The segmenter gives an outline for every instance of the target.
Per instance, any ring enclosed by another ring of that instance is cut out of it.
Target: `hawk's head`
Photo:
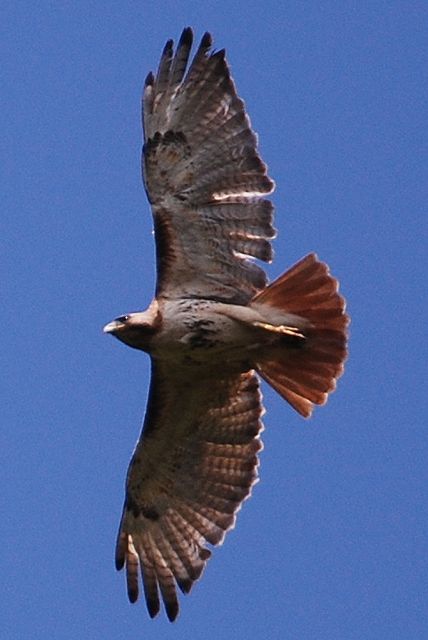
[[[161,318],[158,308],[157,303],[153,302],[145,312],[135,312],[120,316],[103,327],[103,332],[112,334],[121,341],[134,348],[146,351],[148,351],[150,342],[152,337],[160,328]]]

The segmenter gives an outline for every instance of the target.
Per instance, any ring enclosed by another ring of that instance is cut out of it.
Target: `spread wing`
[[[271,192],[274,186],[257,151],[257,139],[251,127],[243,102],[237,95],[225,58],[225,51],[211,52],[211,35],[205,34],[191,64],[186,72],[193,37],[191,29],[187,28],[183,32],[174,56],[173,41],[168,41],[164,49],[156,76],[149,74],[146,80],[143,99],[144,146],[143,153],[143,172],[147,194],[152,207],[156,241],[158,278],[156,295],[168,297],[203,297],[244,304],[267,283],[265,273],[251,258],[270,261],[272,256],[270,241],[275,234],[272,224],[272,204],[260,196]]]
[[[117,542],[116,565],[119,570],[126,565],[128,595],[131,602],[137,601],[140,572],[149,614],[155,617],[160,607],[159,590],[169,619],[174,620],[178,612],[176,583],[183,593],[189,592],[193,583],[200,575],[211,552],[204,545],[221,543],[226,531],[234,525],[236,512],[249,493],[257,477],[257,453],[262,447],[260,439],[262,407],[258,381],[254,373],[228,373],[206,376],[193,368],[176,370],[152,360],[152,378],[144,427],[129,467],[124,509]]]

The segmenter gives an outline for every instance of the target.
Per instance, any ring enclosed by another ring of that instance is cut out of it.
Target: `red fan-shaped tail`
[[[269,306],[298,318],[291,328],[284,327],[284,337],[277,342],[274,348],[267,350],[257,363],[258,373],[305,418],[311,415],[314,404],[323,405],[327,400],[328,394],[335,389],[337,379],[342,375],[347,354],[347,329],[349,318],[345,312],[345,300],[338,292],[338,281],[332,277],[326,264],[320,262],[315,254],[309,254],[262,291],[251,302]],[[293,329],[297,334],[292,337]]]

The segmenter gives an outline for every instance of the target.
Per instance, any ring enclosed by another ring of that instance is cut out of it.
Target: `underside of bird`
[[[211,35],[204,34],[192,60],[190,55],[193,39],[192,29],[185,28],[175,50],[172,40],[166,42],[156,74],[147,75],[143,98],[143,180],[152,209],[156,247],[157,274],[155,298],[147,311],[121,316],[103,328],[128,345],[151,354],[151,382],[143,428],[128,469],[125,500],[116,547],[116,568],[125,568],[129,601],[136,602],[142,587],[150,617],[158,614],[162,599],[169,621],[176,619],[179,609],[177,588],[187,594],[201,574],[211,553],[210,545],[219,545],[235,523],[236,515],[256,483],[263,411],[258,374],[304,417],[310,416],[314,405],[323,405],[342,373],[346,354],[348,316],[336,280],[314,253],[307,256],[268,286],[266,273],[256,261],[270,262],[273,256],[271,241],[277,234],[273,225],[273,204],[265,197],[275,189],[257,149],[257,139],[241,99],[237,94],[223,50],[213,51]]]

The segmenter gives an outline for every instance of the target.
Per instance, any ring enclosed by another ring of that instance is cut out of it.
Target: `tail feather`
[[[300,346],[290,347],[290,343],[285,339],[266,352],[257,363],[258,372],[269,384],[303,416],[308,417],[312,412],[314,404],[321,405],[327,401],[328,394],[335,389],[337,379],[342,375],[347,354],[347,329],[349,318],[345,312],[345,299],[338,294],[338,281],[330,275],[327,265],[319,261],[315,254],[309,254],[252,299],[257,306],[266,305],[287,314],[293,314],[300,321],[299,328],[305,337]]]

